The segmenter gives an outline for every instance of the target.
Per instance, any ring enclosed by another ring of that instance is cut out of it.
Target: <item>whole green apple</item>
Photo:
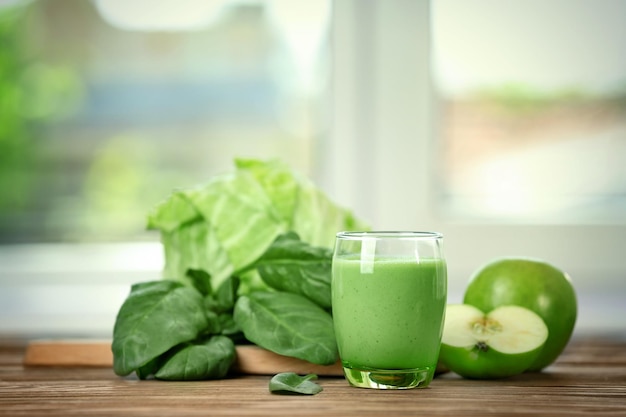
[[[540,353],[527,371],[539,371],[552,363],[564,349],[572,335],[577,315],[577,300],[574,288],[568,275],[559,269],[544,261],[525,258],[501,258],[487,264],[474,273],[465,292],[464,303],[472,305],[484,311],[490,311],[502,305],[516,305],[528,308],[540,316],[548,327],[549,336]]]

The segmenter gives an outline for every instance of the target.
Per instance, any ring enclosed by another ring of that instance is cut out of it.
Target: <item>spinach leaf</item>
[[[234,307],[237,298],[237,294],[240,282],[239,278],[235,276],[231,276],[220,285],[215,293],[216,305],[217,310],[214,310],[219,313],[222,312],[232,311]]]
[[[195,339],[208,325],[207,319],[203,306],[203,298],[198,291],[179,282],[168,280],[159,280],[132,285],[130,293],[118,312],[114,328],[112,347],[114,359],[114,371],[117,375],[124,376],[146,365],[157,357],[180,343]]]
[[[201,269],[188,269],[186,275],[191,281],[192,285],[204,296],[212,295],[211,278],[210,274],[205,271]]]
[[[220,325],[220,334],[231,337],[231,339],[236,335],[242,331],[236,322],[235,322],[231,313],[223,313],[218,316],[218,320]]]
[[[240,282],[239,278],[235,276],[231,276],[222,283],[214,293],[206,296],[204,300],[209,324],[209,328],[204,334],[219,334],[229,336],[232,340],[237,340],[241,339],[241,330],[237,324],[233,321],[233,311]]]
[[[283,292],[264,292],[260,291],[240,296],[235,306],[234,315],[235,322],[239,325],[247,339],[261,347],[279,354],[298,358],[316,364],[329,365],[335,363],[338,357],[332,318],[329,313],[311,301],[300,295]]]
[[[162,363],[162,355],[161,355],[148,362],[148,363],[136,369],[135,372],[139,379],[143,380],[156,373],[160,367]]]
[[[206,307],[207,302],[207,298],[205,298],[205,312],[207,319],[207,327],[202,331],[202,335],[212,335],[221,333],[222,326],[220,322],[219,315],[210,309]]]
[[[269,387],[270,392],[277,394],[293,394],[314,395],[324,390],[321,386],[311,381],[318,378],[316,374],[310,374],[303,377],[291,372],[286,372],[284,373],[280,373],[276,375],[270,380]]]
[[[156,379],[169,380],[193,380],[220,379],[226,376],[236,357],[236,353],[235,346],[231,339],[225,336],[214,336],[205,341],[197,343],[187,343],[176,349],[155,374]]]
[[[280,236],[254,264],[263,280],[269,286],[278,290],[303,295],[322,307],[327,308],[331,307],[331,272],[332,250],[324,247],[314,247],[305,242],[301,241],[296,233],[291,232]]]

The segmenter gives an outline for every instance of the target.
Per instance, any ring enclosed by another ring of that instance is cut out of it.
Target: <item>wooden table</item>
[[[184,382],[140,381],[134,378],[118,378],[110,368],[23,367],[24,343],[0,339],[0,416],[69,416],[86,414],[96,416],[244,416],[382,416],[415,415],[424,416],[453,415],[476,416],[503,415],[626,416],[626,340],[608,339],[574,339],[556,363],[541,373],[527,374],[499,381],[474,381],[462,379],[450,373],[437,377],[429,388],[404,391],[382,391],[352,388],[341,378],[324,377],[318,381],[324,390],[315,396],[281,396],[268,393],[269,376],[236,376],[218,381]]]

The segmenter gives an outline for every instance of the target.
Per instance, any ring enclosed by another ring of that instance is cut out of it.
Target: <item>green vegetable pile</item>
[[[120,309],[114,327],[112,347],[115,373],[123,377],[135,372],[140,379],[151,377],[167,380],[219,379],[227,375],[236,358],[235,344],[252,343],[276,353],[323,365],[335,363],[338,357],[332,321],[330,288],[332,247],[336,231],[367,228],[352,213],[334,204],[312,182],[290,170],[286,165],[278,161],[236,160],[234,172],[217,176],[201,187],[175,192],[148,215],[148,227],[160,231],[165,256],[164,279],[135,284]]]

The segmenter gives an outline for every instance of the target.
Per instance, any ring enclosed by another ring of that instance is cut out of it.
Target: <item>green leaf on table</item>
[[[195,343],[187,343],[176,349],[155,374],[156,379],[169,380],[195,380],[220,379],[226,376],[236,357],[236,353],[235,346],[231,339],[225,336],[214,336],[206,341]]]
[[[280,373],[272,377],[269,384],[269,391],[275,394],[291,394],[314,395],[322,391],[324,389],[319,385],[311,380],[317,379],[317,375],[313,374],[302,376],[292,372],[286,372],[284,373]]]
[[[114,327],[112,349],[114,360],[114,370],[117,375],[124,376],[147,365],[157,357],[178,344],[195,339],[208,325],[202,297],[198,291],[179,282],[168,280],[159,280],[132,285],[130,293],[119,310]]]
[[[234,320],[239,325],[247,339],[261,347],[282,355],[298,358],[315,364],[328,365],[335,363],[338,356],[332,318],[330,314],[319,306],[303,296],[285,292],[271,291],[260,291],[239,297],[234,309]]]
[[[303,295],[322,307],[327,308],[331,307],[331,272],[332,250],[324,247],[314,247],[305,242],[301,241],[296,233],[291,232],[280,236],[261,257],[254,264],[264,282],[271,287],[278,290]]]

